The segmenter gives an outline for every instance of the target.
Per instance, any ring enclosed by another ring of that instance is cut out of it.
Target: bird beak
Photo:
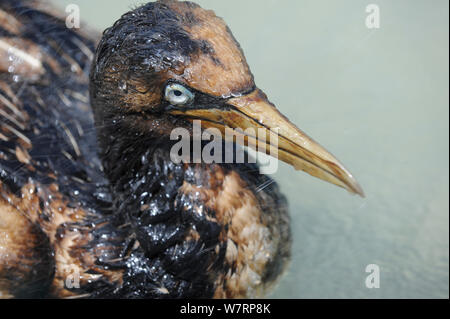
[[[172,112],[180,115],[184,115],[192,119],[200,119],[204,129],[212,127],[220,129],[226,139],[225,129],[229,128],[238,129],[244,137],[245,145],[267,154],[276,154],[279,159],[291,165],[298,170],[302,170],[318,178],[344,188],[350,192],[364,197],[363,190],[352,175],[336,158],[294,125],[269,102],[266,95],[261,90],[257,89],[250,94],[233,98],[226,101],[230,108],[192,109]],[[249,129],[254,132],[259,132],[262,128],[265,134],[249,134]]]

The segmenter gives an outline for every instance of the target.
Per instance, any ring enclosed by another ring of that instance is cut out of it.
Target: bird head
[[[157,134],[168,137],[171,130],[178,126],[190,128],[193,120],[201,120],[202,129],[217,128],[224,134],[226,128],[239,128],[243,130],[245,145],[267,153],[276,146],[279,159],[318,178],[342,187],[353,193],[363,195],[363,191],[354,178],[337,159],[283,116],[255,84],[253,76],[240,46],[223,20],[210,11],[205,10],[193,3],[170,0],[164,0],[144,5],[124,15],[110,28],[105,31],[97,49],[91,73],[91,99],[97,124],[100,129],[118,124],[119,129],[140,134]],[[267,135],[262,138],[245,134],[247,128],[267,129]],[[272,129],[278,129],[277,146],[272,143]],[[109,143],[107,134],[112,134],[110,130],[102,135],[103,143]]]

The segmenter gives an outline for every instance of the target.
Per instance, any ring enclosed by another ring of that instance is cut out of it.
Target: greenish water
[[[297,0],[203,0],[196,2],[225,18],[244,50],[257,82],[279,109],[301,128],[336,155],[355,175],[365,190],[366,198],[362,199],[348,194],[340,189],[282,165],[275,177],[289,200],[294,237],[293,258],[289,271],[269,297],[280,298],[449,298],[449,154],[448,1],[395,1],[377,0],[381,13],[381,29],[368,29],[365,25],[366,7],[371,1]],[[106,0],[54,0],[62,7],[70,3],[80,4],[82,20],[99,29],[107,27],[123,13],[142,1]],[[365,285],[367,264],[377,264],[380,268],[380,289],[368,289]]]

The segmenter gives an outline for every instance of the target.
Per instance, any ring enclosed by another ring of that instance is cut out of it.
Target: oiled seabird
[[[279,128],[278,157],[297,168],[358,194],[363,192],[353,177],[336,159],[282,116],[255,83],[241,48],[222,19],[190,2],[160,1],[146,4],[124,15],[99,38],[95,32],[87,34],[67,27],[56,11],[45,7],[37,1],[2,0],[0,7],[0,297],[135,298],[229,298],[261,296],[270,288],[286,267],[290,255],[291,237],[286,201],[274,181],[260,173],[257,166],[247,158],[246,163],[176,163],[170,159],[170,150],[176,141],[170,139],[171,130],[182,127],[192,133],[193,121],[201,120],[202,128],[219,128],[223,135],[226,128]],[[274,147],[270,132],[264,138],[246,135],[243,143],[268,153]],[[236,146],[229,140],[225,146]]]

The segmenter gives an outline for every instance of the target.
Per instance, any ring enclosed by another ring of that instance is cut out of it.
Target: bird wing
[[[53,8],[47,7],[37,1],[15,0],[1,0],[0,5],[0,297],[19,296],[28,296],[45,284],[53,273],[52,260],[45,255],[56,249],[53,242],[61,230],[59,226],[72,222],[81,222],[88,215],[98,215],[109,206],[109,194],[107,184],[97,152],[96,132],[91,108],[89,102],[89,71],[99,33],[89,33],[95,36],[86,36],[79,30],[68,28],[65,22]]]

